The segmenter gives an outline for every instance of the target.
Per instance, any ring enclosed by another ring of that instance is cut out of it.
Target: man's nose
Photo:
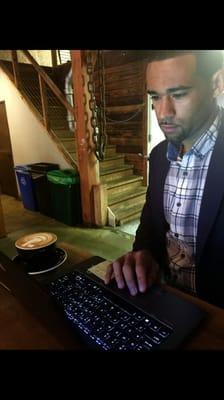
[[[159,106],[157,111],[159,120],[161,120],[172,117],[175,115],[175,108],[173,103],[173,99],[169,96],[162,96],[161,100],[160,98]]]

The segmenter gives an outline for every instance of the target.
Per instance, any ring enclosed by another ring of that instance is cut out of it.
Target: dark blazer
[[[224,307],[224,109],[222,114],[222,122],[210,162],[200,210],[198,225],[198,231],[196,245],[196,285],[197,295],[201,298],[211,303]],[[168,262],[166,249],[165,236],[169,226],[165,219],[163,207],[163,190],[166,177],[169,167],[169,162],[166,157],[167,147],[167,141],[165,140],[157,145],[152,151],[150,155],[149,174],[149,184],[144,207],[142,212],[140,224],[136,233],[136,237],[133,246],[134,251],[142,249],[150,249],[153,255],[163,269],[168,272]]]

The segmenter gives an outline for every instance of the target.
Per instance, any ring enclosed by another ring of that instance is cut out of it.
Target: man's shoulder
[[[152,150],[150,154],[150,157],[157,157],[162,155],[162,156],[166,155],[167,150],[167,146],[168,142],[167,140],[163,140],[163,141],[156,145]]]

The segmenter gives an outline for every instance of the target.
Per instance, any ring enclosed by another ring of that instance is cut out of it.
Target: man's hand
[[[130,252],[119,258],[108,266],[105,276],[104,282],[107,284],[111,281],[111,279],[115,278],[118,288],[122,289],[127,285],[131,295],[135,295],[139,292],[144,292],[155,283],[158,282],[160,274],[159,273],[159,267],[151,255],[150,251],[146,250],[141,250],[134,252]]]

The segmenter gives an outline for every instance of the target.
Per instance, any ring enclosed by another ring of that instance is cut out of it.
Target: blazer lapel
[[[204,248],[207,239],[213,224],[219,208],[222,199],[224,195],[224,129],[224,123],[222,122],[210,162],[210,165],[208,170],[206,182],[203,195],[200,212],[198,224],[198,230],[196,248],[196,259],[198,263]]]
[[[162,142],[163,147],[162,150],[159,154],[159,158],[158,156],[157,161],[158,173],[154,175],[156,175],[156,181],[154,186],[153,189],[155,192],[155,197],[157,200],[158,220],[162,223],[163,229],[166,224],[164,212],[163,196],[165,181],[167,174],[169,169],[170,163],[167,158],[166,153],[167,155],[167,141]]]

